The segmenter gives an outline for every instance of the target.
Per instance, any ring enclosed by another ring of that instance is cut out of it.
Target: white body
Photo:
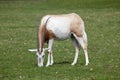
[[[52,31],[58,40],[59,39],[65,39],[69,38],[70,34],[71,34],[70,30],[70,26],[71,20],[67,17],[51,17],[51,18],[47,24],[47,29]],[[56,28],[56,26],[57,26],[57,27]]]
[[[76,52],[75,53],[74,61],[73,61],[72,65],[75,65],[77,62],[78,55],[80,46],[80,44],[83,49],[85,54],[86,64],[87,66],[89,62],[87,50],[87,37],[84,27],[84,23],[82,19],[81,20],[80,16],[74,13],[70,13],[72,14],[58,15],[49,15],[45,16],[42,18],[39,30],[39,36],[38,34],[39,40],[39,49],[42,50],[42,38],[46,37],[48,38],[46,39],[48,42],[48,61],[46,65],[47,66],[52,65],[54,61],[53,62],[52,48],[53,40],[56,39],[62,40],[67,39],[68,39],[70,36],[74,44]],[[43,66],[43,63],[44,59],[43,61],[42,57],[44,54],[44,49],[41,53],[37,52],[38,58],[38,65],[39,67]],[[43,34],[43,30],[45,26],[46,23],[46,28],[47,32],[45,32],[45,36],[43,37],[42,32]]]

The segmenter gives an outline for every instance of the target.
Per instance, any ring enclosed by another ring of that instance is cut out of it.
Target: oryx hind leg
[[[71,65],[75,65],[77,62],[79,52],[80,46],[77,40],[73,34],[71,34],[71,37],[73,44],[75,47],[76,52],[75,53],[74,59]]]
[[[86,65],[88,65],[89,61],[88,57],[87,44],[87,36],[85,32],[84,31],[83,36],[78,37],[80,36],[76,36],[76,38],[83,49],[84,51],[86,62],[85,66]]]

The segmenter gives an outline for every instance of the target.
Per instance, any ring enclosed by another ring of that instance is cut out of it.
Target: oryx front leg
[[[50,64],[50,53],[48,51],[48,60],[46,66],[47,68]]]
[[[51,65],[54,63],[53,58],[52,51],[49,50],[48,53],[48,60],[46,66],[47,68],[50,64]]]
[[[51,50],[50,59],[51,57],[50,65],[53,65],[54,61],[53,60],[53,55]]]
[[[48,51],[48,60],[46,66],[47,68],[50,64],[51,65],[54,63],[53,58],[52,51],[53,39],[50,39],[48,45],[49,50]]]

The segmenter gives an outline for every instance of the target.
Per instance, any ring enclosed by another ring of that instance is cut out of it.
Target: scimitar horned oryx
[[[38,40],[37,42],[38,46],[37,49],[29,49],[29,51],[36,51],[38,64],[39,67],[43,66],[45,51],[46,50],[48,50],[48,60],[46,66],[46,67],[50,65],[53,65],[54,61],[53,60],[52,47],[54,38],[55,39],[60,40],[64,40],[69,38],[70,36],[72,40],[72,41],[74,44],[75,50],[76,50],[74,59],[72,64],[70,65],[75,65],[77,63],[78,55],[80,47],[80,45],[83,49],[85,55],[86,63],[85,65],[88,65],[89,62],[87,48],[87,36],[85,31],[84,22],[81,18],[80,16],[75,13],[70,13],[70,14],[54,15],[47,15],[42,18],[40,26],[38,30],[37,36]],[[44,48],[44,45],[45,41],[48,45],[48,48]]]

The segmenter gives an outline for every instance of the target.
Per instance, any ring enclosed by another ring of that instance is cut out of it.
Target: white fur
[[[70,34],[71,34],[70,31],[70,26],[71,20],[67,17],[51,17],[48,23],[47,24],[47,29],[52,31],[55,35],[57,38],[58,39],[62,39],[63,40],[69,38]]]

